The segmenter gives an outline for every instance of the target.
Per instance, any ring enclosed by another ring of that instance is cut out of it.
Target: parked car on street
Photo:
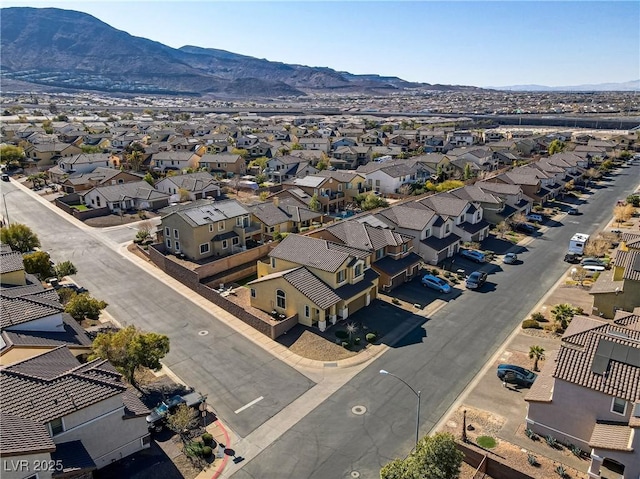
[[[484,253],[481,252],[476,250],[465,249],[461,249],[459,253],[460,253],[460,255],[468,259],[477,263],[482,263],[486,262],[486,258],[484,254]]]
[[[543,217],[539,214],[534,213],[530,213],[525,216],[528,221],[538,222],[539,223],[543,221]]]
[[[502,261],[506,264],[514,264],[518,262],[518,257],[516,253],[511,252],[507,253],[506,253]]]
[[[568,213],[567,211],[568,215],[579,215],[580,213],[578,209],[579,208],[571,207],[573,208],[569,208]]]
[[[584,257],[580,262],[581,265],[591,265],[602,266],[606,266],[606,264],[602,259],[594,257]]]
[[[1,176],[2,181],[7,182],[11,181],[10,180],[10,178],[8,174],[4,173]]]
[[[497,368],[497,377],[505,383],[514,384],[523,387],[531,387],[538,375],[529,370],[516,365],[506,364],[499,364]]]
[[[537,229],[533,225],[526,223],[515,223],[513,228],[517,231],[527,234],[533,234],[537,232]]]
[[[487,272],[475,271],[468,276],[465,284],[468,289],[477,289],[481,287],[486,281],[487,277]]]
[[[443,279],[439,277],[429,274],[427,274],[422,277],[421,281],[422,285],[446,294],[451,291],[451,286]]]
[[[580,256],[574,253],[566,253],[563,261],[573,264],[578,264],[580,261]]]

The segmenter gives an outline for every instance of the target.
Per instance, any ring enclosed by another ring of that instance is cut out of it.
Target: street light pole
[[[9,226],[10,224],[9,216],[8,211],[6,199],[6,196],[10,194],[21,190],[13,190],[6,192],[2,193],[2,196],[4,205],[6,222],[6,226]]]
[[[400,381],[404,384],[416,395],[417,399],[416,424],[415,438],[415,442],[416,448],[419,440],[419,435],[420,413],[420,407],[421,391],[417,391],[404,380],[398,376],[395,375],[385,370],[379,370],[380,374],[392,376]]]

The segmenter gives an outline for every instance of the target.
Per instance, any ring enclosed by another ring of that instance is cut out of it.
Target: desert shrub
[[[367,342],[371,343],[376,341],[377,339],[377,335],[374,333],[367,333],[365,338]]]
[[[434,268],[435,269],[431,269],[431,274],[435,276],[438,276],[439,272],[438,270]]]
[[[538,321],[531,319],[527,319],[522,322],[522,329],[542,329],[542,328],[538,322]]]
[[[361,341],[361,338],[360,337],[356,337],[354,340],[354,344],[357,345],[359,345]]]
[[[398,298],[393,298],[392,301],[393,304],[398,305],[400,304],[400,300],[396,299]]]
[[[202,455],[205,457],[210,457],[212,454],[212,448],[209,446],[204,446],[202,449]]]
[[[537,467],[540,465],[538,461],[537,460],[536,456],[533,456],[535,455],[529,453],[527,459],[529,464],[535,467]]]
[[[204,433],[201,438],[202,438],[203,443],[208,446],[210,446],[213,442],[213,436],[209,433]]]
[[[348,338],[348,334],[346,331],[342,330],[338,330],[335,332],[335,336],[340,339],[346,339]]]
[[[558,465],[555,469],[555,471],[561,478],[565,478],[568,477],[568,474],[565,469],[562,465]]]
[[[545,441],[547,444],[548,445],[553,448],[557,448],[558,447],[558,443],[556,439],[552,436],[551,435],[547,435],[546,437],[545,435]]]
[[[342,341],[341,345],[343,346],[341,347],[348,349],[349,347],[349,342],[345,341]]]
[[[572,453],[573,454],[577,457],[582,457],[583,453],[582,449],[581,448],[577,446],[572,444],[571,446],[570,444],[570,449]]]
[[[530,319],[534,321],[541,322],[546,322],[547,320],[543,313],[539,312],[536,312],[531,315]]]
[[[530,428],[526,428],[525,431],[525,435],[529,438],[535,441],[539,439],[538,435],[531,429]]]

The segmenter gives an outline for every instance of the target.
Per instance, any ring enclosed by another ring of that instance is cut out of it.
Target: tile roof
[[[0,293],[0,329],[3,329],[25,323],[48,316],[58,314],[62,312],[63,308],[59,303],[56,305],[49,300],[32,295],[19,297],[11,297]]]
[[[412,205],[406,204],[393,206],[382,210],[374,216],[380,218],[387,223],[398,227],[417,231],[421,231],[426,228],[436,215],[434,211],[419,203],[416,203]]]
[[[450,194],[467,201],[487,203],[501,205],[502,201],[492,194],[475,185],[466,185],[466,186],[449,191]]]
[[[615,268],[624,268],[623,278],[634,281],[640,281],[640,250],[630,250],[628,251],[618,250],[615,259]]]
[[[500,183],[498,182],[481,181],[476,183],[475,186],[479,187],[483,191],[492,193],[496,194],[515,195],[522,193],[521,187],[517,184]]]
[[[387,246],[398,246],[410,242],[412,238],[406,235],[402,235],[389,229],[377,227],[351,220],[347,220],[330,225],[325,230],[329,232],[343,243],[353,247],[370,251],[378,250]]]
[[[197,192],[201,191],[207,187],[215,186],[219,186],[218,183],[210,173],[206,172],[197,172],[193,173],[180,175],[176,175],[165,178],[164,181],[172,183],[177,187],[192,192],[197,191]]]
[[[23,259],[23,255],[19,252],[2,252],[0,255],[0,274],[4,274],[24,270]]]
[[[632,440],[631,440],[633,429],[624,424],[597,423],[596,422],[589,442],[590,447],[599,449],[625,451],[634,451],[631,446]]]
[[[56,447],[45,424],[39,423],[30,419],[18,416],[10,413],[4,410],[0,410],[0,453],[4,456],[18,455],[28,453],[33,453],[37,451],[47,451],[52,452]]]
[[[453,233],[443,238],[439,238],[432,236],[420,241],[424,244],[430,248],[436,251],[441,251],[447,248],[451,245],[461,240],[461,237]]]
[[[125,416],[131,417],[135,417],[144,416],[148,415],[150,411],[148,407],[144,405],[138,396],[136,391],[132,387],[128,387],[123,396],[123,403],[125,407]]]
[[[545,354],[545,358],[544,365],[533,384],[525,396],[525,401],[532,402],[552,402],[553,394],[553,389],[555,381],[553,374],[555,367],[555,363],[557,355],[557,351],[552,351]]]
[[[629,315],[624,318],[612,321],[590,329],[572,334],[570,329],[563,335],[561,348],[558,354],[554,377],[613,396],[636,402],[640,401],[640,330],[638,326],[640,315]]]
[[[422,260],[420,256],[412,252],[403,258],[397,259],[387,256],[373,263],[372,266],[375,270],[383,272],[392,277],[407,270],[411,266],[420,264]]]
[[[621,241],[625,242],[626,246],[631,249],[640,249],[640,234],[628,233],[623,233],[621,239]]]
[[[345,301],[353,297],[366,290],[370,289],[374,280],[379,277],[379,274],[371,268],[364,271],[364,276],[362,280],[356,283],[352,284],[349,283],[342,286],[335,290],[335,294],[336,294]]]
[[[65,313],[62,318],[63,320],[63,331],[58,331],[54,332],[48,331],[20,330],[15,327],[10,330],[4,330],[1,334],[7,344],[16,346],[57,347],[63,345],[88,347],[90,349],[92,342],[78,322]]]
[[[484,220],[482,220],[476,223],[472,223],[465,221],[458,225],[457,226],[464,231],[470,234],[474,234],[484,229],[489,228],[490,224]]]
[[[2,393],[2,411],[41,423],[45,423],[123,393],[126,389],[119,375],[107,361],[97,360],[81,365],[69,349],[63,346],[24,361],[0,368],[0,389]]]
[[[82,196],[85,196],[91,192],[96,191],[100,193],[104,197],[106,201],[113,202],[120,201],[126,198],[137,198],[150,200],[163,199],[168,199],[170,196],[157,190],[142,179],[141,181],[112,185],[98,186],[84,192]]]
[[[330,243],[325,240],[294,234],[290,234],[280,242],[281,243],[268,254],[271,257],[282,259],[301,265],[319,269],[331,272],[337,271],[352,255],[346,252],[337,250],[330,247]]]
[[[303,178],[296,178],[287,183],[289,183],[298,186],[314,187],[318,187],[322,184],[328,180],[328,178],[321,176],[309,175]]]
[[[284,273],[283,278],[320,308],[325,309],[338,303],[341,299],[339,295],[330,287],[307,269],[303,267]]]
[[[210,200],[203,200],[177,208],[168,207],[161,210],[161,214],[167,213],[163,218],[172,214],[177,214],[192,226],[200,226],[213,223],[238,216],[249,215],[250,211],[240,203],[235,200],[218,201]]]
[[[464,212],[469,204],[469,201],[455,197],[455,196],[448,193],[442,193],[430,196],[429,196],[418,201],[440,215],[458,217]]]

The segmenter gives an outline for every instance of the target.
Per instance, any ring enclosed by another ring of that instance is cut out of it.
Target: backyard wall
[[[491,453],[487,454],[487,452],[472,445],[456,442],[457,447],[464,455],[464,461],[474,468],[478,468],[482,461],[486,459],[480,472],[482,472],[494,479],[534,479],[533,477],[512,468],[495,457],[492,457]]]
[[[200,279],[216,276],[223,272],[228,271],[241,266],[253,267],[253,274],[256,270],[256,262],[261,258],[265,257],[278,243],[267,243],[267,244],[239,253],[224,257],[198,267],[195,269]]]
[[[76,193],[72,193],[55,199],[55,205],[67,213],[82,221],[87,219],[111,214],[109,207],[96,208],[92,208],[82,211],[75,209],[71,205],[81,204],[80,196]]]

